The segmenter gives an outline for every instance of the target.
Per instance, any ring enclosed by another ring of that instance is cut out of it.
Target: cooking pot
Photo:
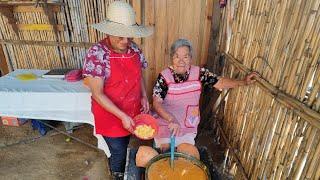
[[[200,169],[204,171],[207,180],[211,180],[211,177],[208,168],[199,160],[189,155],[183,153],[175,152],[174,155],[175,158],[182,158],[190,162],[194,165],[199,167]],[[148,180],[148,176],[150,172],[150,168],[152,165],[160,160],[164,159],[168,159],[169,162],[170,160],[170,153],[164,153],[166,154],[161,154],[156,156],[149,161],[146,166],[145,177],[146,180]],[[156,170],[160,171],[162,170],[158,169]],[[178,179],[174,177],[172,177],[175,179]],[[169,164],[168,162],[168,166],[170,166]]]

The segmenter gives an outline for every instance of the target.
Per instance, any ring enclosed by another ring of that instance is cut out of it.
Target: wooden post
[[[135,11],[136,15],[136,21],[139,25],[142,24],[142,4],[141,0],[132,0],[131,3],[131,4]],[[140,46],[142,42],[141,43],[141,38],[135,38],[134,41],[135,42]]]
[[[56,25],[55,27],[55,23],[53,9],[54,6],[50,6],[45,4],[43,8],[45,13],[47,16],[49,20],[49,22],[53,27],[54,33],[56,37],[57,40],[58,37],[58,29]]]
[[[12,26],[14,32],[17,36],[18,37],[19,37],[18,28],[16,24],[16,20],[13,14],[13,7],[11,6],[0,6],[0,14],[1,14],[7,18],[8,19],[8,23]]]
[[[9,73],[9,71],[7,63],[6,58],[3,51],[2,45],[0,45],[0,76],[2,76],[8,73]]]

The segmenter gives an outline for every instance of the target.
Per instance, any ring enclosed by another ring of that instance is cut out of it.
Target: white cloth
[[[67,82],[62,79],[50,78],[41,78],[41,75],[45,74],[49,70],[18,69],[0,78],[0,116],[10,116],[24,118],[48,120],[54,120],[72,122],[88,123],[94,126],[94,118],[91,112],[91,92],[83,85],[82,81],[74,82]],[[107,145],[102,136],[98,135],[94,133],[94,134],[98,140],[98,148],[102,149],[109,158],[110,153]],[[25,73],[32,73],[39,77],[35,80],[23,81],[16,78],[17,74],[23,74]]]

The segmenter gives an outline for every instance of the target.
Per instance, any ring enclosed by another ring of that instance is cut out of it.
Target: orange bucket
[[[156,135],[158,132],[158,127],[157,120],[152,116],[148,114],[140,114],[134,117],[135,126],[134,127],[134,135],[140,139],[145,140],[153,139]]]

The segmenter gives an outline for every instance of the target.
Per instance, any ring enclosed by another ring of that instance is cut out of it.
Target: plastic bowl
[[[158,127],[157,120],[152,116],[148,114],[140,114],[134,117],[135,124],[134,129],[134,132],[138,126],[141,125],[147,125],[151,126],[151,128],[155,130],[155,131],[152,136],[147,138],[141,137],[137,134],[134,133],[136,137],[138,137],[140,139],[144,140],[148,140],[153,139],[158,132]]]

